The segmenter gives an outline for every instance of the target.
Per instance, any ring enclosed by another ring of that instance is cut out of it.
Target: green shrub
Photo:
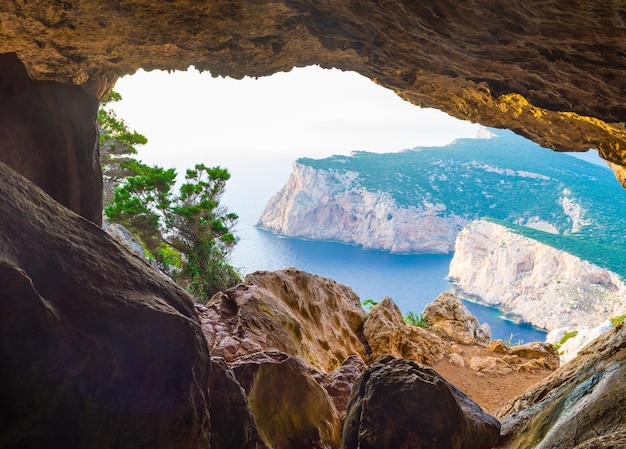
[[[418,314],[413,312],[408,312],[403,318],[404,322],[410,325],[419,326],[417,327],[426,328],[427,324],[422,314]]]
[[[565,333],[558,343],[553,346],[558,350],[567,340],[568,340],[578,335],[578,330],[573,330]]]
[[[614,327],[615,326],[616,327],[620,325],[624,322],[626,318],[626,314],[622,315],[621,315],[611,318],[610,320]]]

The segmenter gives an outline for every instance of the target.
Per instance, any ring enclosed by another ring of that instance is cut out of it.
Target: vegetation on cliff
[[[109,221],[119,223],[129,229],[141,242],[148,256],[156,261],[160,269],[185,288],[203,303],[217,292],[226,290],[240,281],[239,273],[229,264],[227,257],[237,241],[231,231],[238,217],[219,203],[230,175],[228,169],[197,164],[186,172],[185,181],[175,193],[177,174],[174,169],[146,165],[133,157],[137,152],[136,146],[148,142],[144,136],[130,129],[108,109],[101,108],[98,115],[103,171],[105,179],[105,215]],[[116,92],[112,91],[105,97],[104,104],[122,99]]]
[[[456,215],[472,220],[484,215],[522,225],[541,222],[561,234],[573,235],[595,243],[615,245],[615,236],[623,234],[626,227],[626,217],[622,212],[626,207],[626,193],[608,169],[570,156],[552,152],[508,131],[490,130],[497,136],[490,139],[460,139],[445,147],[416,148],[405,152],[380,154],[364,152],[357,152],[350,156],[334,156],[320,160],[301,158],[297,162],[315,169],[343,173],[352,173],[353,182],[372,192],[384,192],[390,195],[400,207],[427,207],[431,205],[445,205],[432,211],[440,217]]]

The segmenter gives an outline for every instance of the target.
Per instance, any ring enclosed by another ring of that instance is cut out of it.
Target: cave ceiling
[[[418,106],[440,109],[455,117],[493,127],[508,128],[547,147],[560,151],[582,151],[594,147],[612,167],[621,183],[626,186],[626,3],[622,0],[585,1],[479,0],[282,0],[3,0],[0,5],[0,53],[16,53],[26,66],[31,78],[79,85],[99,97],[120,77],[140,69],[186,70],[190,65],[216,76],[261,76],[314,64],[359,72]]]

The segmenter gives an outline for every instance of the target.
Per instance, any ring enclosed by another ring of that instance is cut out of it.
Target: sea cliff
[[[359,245],[369,249],[387,250],[394,253],[447,253],[452,252],[456,235],[469,222],[465,218],[452,214],[440,216],[447,208],[443,203],[426,201],[414,206],[400,206],[388,192],[368,190],[357,181],[358,173],[350,171],[340,172],[333,169],[327,170],[317,169],[295,161],[288,183],[269,200],[258,223],[259,227],[290,237],[342,242]]]
[[[608,318],[624,314],[626,310],[626,286],[618,274],[588,262],[568,253],[515,233],[505,226],[483,220],[478,220],[469,224],[458,236],[455,246],[455,254],[451,263],[449,275],[456,283],[458,293],[463,296],[477,299],[481,302],[493,305],[510,314],[541,328],[552,330],[559,328],[576,328],[599,325]]]

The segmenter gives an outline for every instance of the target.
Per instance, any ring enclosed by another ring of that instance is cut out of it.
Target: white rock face
[[[442,204],[434,204],[426,201],[407,208],[401,207],[385,192],[370,192],[357,183],[358,174],[354,172],[338,173],[332,170],[320,170],[294,162],[293,171],[285,187],[270,199],[258,223],[259,227],[290,237],[331,241],[360,245],[368,249],[386,250],[395,253],[450,253],[453,249],[456,236],[469,220],[452,214],[445,217],[439,216],[447,207]]]
[[[459,295],[473,298],[495,306],[536,326],[550,331],[559,328],[573,329],[598,326],[607,319],[626,313],[626,286],[617,274],[599,267],[570,254],[514,233],[505,227],[487,221],[477,220],[468,225],[459,235],[456,241],[454,258],[451,263],[449,277],[456,281]]]
[[[579,329],[575,329],[577,333],[574,337],[567,339],[558,349],[560,356],[561,363],[563,364],[573,359],[578,353],[582,349],[598,337],[609,330],[613,327],[612,322],[608,319],[594,327],[583,327]],[[559,328],[550,332],[546,338],[546,342],[554,344],[559,344],[561,339],[565,334],[573,329],[568,328]]]

